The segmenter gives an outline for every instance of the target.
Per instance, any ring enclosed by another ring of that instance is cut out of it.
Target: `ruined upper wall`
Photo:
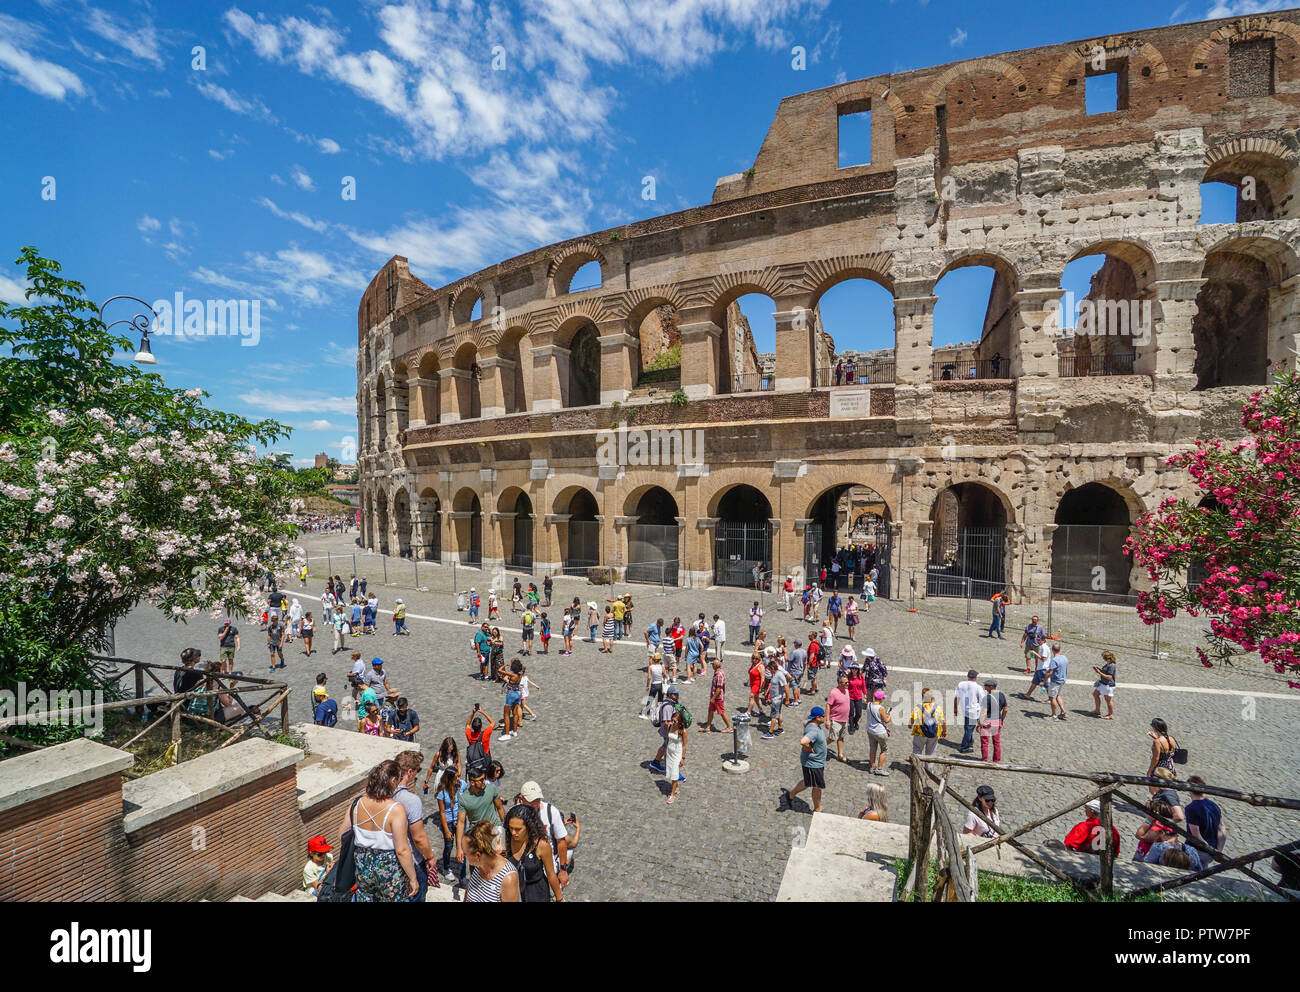
[[[1071,150],[1151,142],[1156,131],[1201,126],[1210,144],[1230,127],[1233,134],[1268,132],[1293,120],[1300,101],[1300,9],[1256,16],[1195,23],[1098,37],[849,82],[783,99],[750,172],[718,180],[713,203],[788,187],[892,171],[896,160],[937,153],[939,170],[974,162],[1015,160],[1019,149],[1049,144]],[[838,168],[838,116],[867,109],[872,115],[871,164]],[[1121,108],[1108,114],[1085,113],[1084,80],[1095,73],[1092,62],[1098,47],[1106,52],[1106,72],[1118,72]],[[1271,40],[1273,60],[1271,95],[1266,51]],[[1229,73],[1229,50],[1237,47]]]

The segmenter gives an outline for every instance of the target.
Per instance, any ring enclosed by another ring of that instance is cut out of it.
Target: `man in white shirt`
[[[762,620],[764,613],[758,601],[754,601],[749,613],[749,623],[750,639],[746,643],[751,645],[755,644],[759,632],[761,628]]]
[[[720,659],[723,658],[727,632],[725,622],[718,614],[713,614],[712,636],[715,646],[715,657]]]
[[[957,685],[953,705],[953,714],[954,720],[960,715],[964,720],[964,731],[959,753],[965,754],[973,751],[974,733],[980,716],[983,700],[986,694],[977,682],[978,672],[972,669],[968,671],[967,678]]]
[[[1023,699],[1032,700],[1035,687],[1041,686],[1046,694],[1048,678],[1052,655],[1052,651],[1048,641],[1043,641],[1036,651],[1036,669],[1030,684],[1022,695]]]

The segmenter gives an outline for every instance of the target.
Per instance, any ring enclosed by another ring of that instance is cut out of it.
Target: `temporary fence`
[[[1196,618],[1183,615],[1148,626],[1137,613],[1137,595],[1086,591],[1056,587],[1015,586],[1006,614],[1003,636],[1016,640],[1035,614],[1049,637],[1071,643],[1144,652],[1152,657],[1198,664],[1195,649],[1205,643],[1202,623]],[[992,596],[1005,587],[992,588],[988,583],[968,577],[930,574],[910,569],[906,599],[909,610],[992,630],[993,611]]]

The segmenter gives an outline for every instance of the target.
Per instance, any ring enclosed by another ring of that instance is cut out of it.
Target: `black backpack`
[[[470,769],[477,768],[487,769],[489,761],[487,750],[484,748],[481,735],[478,739],[469,743],[466,750],[465,767]]]
[[[342,835],[337,856],[333,865],[320,884],[317,897],[317,902],[350,902],[356,879],[356,872],[353,830],[349,829]],[[359,797],[352,803],[350,822],[355,824],[357,806],[360,801]]]

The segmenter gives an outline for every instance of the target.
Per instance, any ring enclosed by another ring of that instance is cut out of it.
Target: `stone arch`
[[[1155,313],[1154,284],[1159,266],[1148,244],[1135,240],[1110,239],[1088,244],[1075,252],[1067,265],[1089,257],[1104,256],[1105,260],[1093,275],[1088,293],[1080,300],[1073,300],[1079,320],[1074,333],[1062,336],[1058,343],[1058,374],[1062,377],[1132,374],[1142,368],[1154,368],[1155,339],[1154,332]]]
[[[1209,247],[1201,274],[1205,281],[1196,298],[1197,310],[1192,323],[1197,389],[1266,384],[1270,362],[1288,360],[1287,348],[1294,346],[1295,287],[1289,284],[1300,268],[1295,249],[1280,240],[1260,235],[1240,236],[1232,235]]]
[[[557,494],[553,502],[554,512],[562,517],[558,530],[559,545],[564,571],[568,574],[586,574],[586,570],[601,564],[600,544],[601,536],[600,508],[596,496],[586,487],[579,485],[569,485]]]
[[[1227,47],[1230,43],[1268,38],[1287,40],[1300,47],[1300,25],[1263,16],[1248,16],[1236,20],[1213,31],[1195,47],[1190,57],[1185,72],[1189,79],[1197,78],[1204,73],[1216,50]]]
[[[709,498],[710,516],[716,517],[714,557],[714,584],[755,588],[754,568],[759,570],[759,582],[766,583],[773,568],[773,511],[770,500],[761,490],[747,483],[737,482],[718,487]]]
[[[460,563],[478,566],[482,564],[483,543],[482,532],[482,508],[479,494],[471,487],[462,487],[456,494],[453,500],[452,520],[456,555]]]
[[[426,486],[420,492],[415,504],[416,544],[416,556],[422,560],[440,562],[442,549],[442,509],[440,497],[432,486]]]
[[[527,492],[519,486],[509,486],[502,490],[498,497],[496,506],[499,535],[505,568],[531,570],[533,564],[535,520],[533,501]]]
[[[840,550],[852,546],[860,548],[863,553],[852,555],[856,585],[861,586],[861,577],[873,567],[878,569],[878,593],[883,597],[890,596],[891,546],[889,523],[894,519],[894,511],[887,496],[880,490],[855,478],[840,477],[829,485],[818,484],[818,494],[807,504],[803,536],[803,563],[806,576],[815,576],[823,565],[830,570],[832,561]]]
[[[973,373],[975,378],[1006,379],[1016,375],[1016,364],[1021,355],[1020,347],[1022,318],[1019,311],[1018,294],[1023,287],[1020,275],[1015,263],[999,253],[980,249],[964,249],[948,253],[946,263],[930,286],[930,294],[936,296],[936,312],[943,299],[938,286],[945,276],[959,269],[982,266],[992,270],[993,278],[990,287],[990,308],[998,311],[991,326],[987,326],[988,311],[978,331],[978,341],[973,347],[936,343],[932,324],[930,343],[933,349],[933,378],[937,380],[967,378]]]
[[[375,411],[374,434],[377,450],[383,453],[388,447],[387,388],[384,374],[382,371],[377,374],[375,382]]]
[[[841,282],[857,278],[866,279],[881,286],[892,294],[895,290],[891,273],[892,265],[892,252],[880,252],[812,260],[806,264],[804,274],[804,286],[809,294],[809,306],[815,308],[823,295],[830,289]]]
[[[609,282],[609,263],[599,246],[589,241],[583,241],[568,246],[560,251],[551,262],[548,271],[550,296],[568,295],[573,277],[581,267],[594,260],[600,266],[602,288]]]
[[[1065,88],[1067,80],[1088,76],[1094,49],[1099,46],[1105,50],[1108,64],[1111,59],[1122,60],[1127,66],[1130,78],[1135,74],[1157,82],[1166,81],[1169,75],[1169,67],[1161,51],[1148,41],[1120,36],[1112,36],[1082,43],[1063,55],[1053,70],[1043,93],[1049,98],[1058,96]]]
[[[412,557],[412,541],[413,517],[410,497],[405,487],[399,486],[392,492],[392,520],[396,542],[397,556],[405,558]]]
[[[453,357],[452,363],[454,371],[452,378],[455,390],[458,419],[463,420],[481,418],[481,401],[480,386],[481,372],[478,362],[478,348],[473,340],[465,340],[458,348]]]
[[[373,494],[373,502],[375,509],[375,532],[377,549],[380,554],[387,556],[390,552],[389,529],[390,518],[389,513],[389,496],[382,488],[377,487]]]
[[[806,124],[795,148],[816,148],[817,137],[826,129],[826,116],[838,116],[838,108],[845,104],[860,104],[868,100],[873,114],[880,114],[872,121],[872,153],[870,166],[889,166],[896,156],[896,135],[897,123],[906,113],[900,98],[894,94],[889,86],[878,83],[874,85],[865,80],[857,80],[831,88],[822,102],[806,114]],[[874,153],[878,150],[882,153],[879,158]],[[879,145],[876,140],[878,133],[880,137]]]
[[[674,521],[680,512],[677,498],[666,488],[658,484],[648,483],[636,487],[627,494],[623,505],[624,515],[638,518],[639,522],[666,524]]]
[[[440,377],[441,363],[436,349],[429,348],[420,353],[415,363],[417,377],[419,381],[416,393],[416,399],[425,424],[438,424],[441,419],[441,394],[442,382]]]
[[[1200,183],[1222,182],[1237,189],[1237,222],[1290,218],[1295,192],[1296,170],[1295,154],[1277,141],[1266,137],[1237,137],[1208,148],[1205,157],[1206,171]]]
[[[1141,502],[1128,486],[1107,481],[1086,481],[1066,487],[1059,499],[1054,514],[1055,528],[1052,535],[1052,586],[1075,594],[1102,593],[1125,597],[1130,591],[1130,562],[1123,552],[1132,525],[1141,513]]]
[[[486,306],[486,297],[483,289],[478,283],[471,280],[464,280],[450,294],[449,308],[450,322],[452,326],[469,324],[475,304],[481,302]]]
[[[973,596],[987,600],[996,592],[1006,588],[1010,573],[1011,544],[1007,539],[1007,528],[1014,520],[1014,510],[1008,497],[1000,488],[983,479],[955,480],[936,494],[929,513],[930,526],[926,535],[927,549],[926,596]]]
[[[562,325],[557,334],[557,343],[563,342],[569,353],[564,368],[560,368],[561,404],[565,408],[599,405],[601,395],[601,350],[599,330],[595,322],[586,317],[576,317]]]
[[[500,381],[502,395],[500,399],[506,414],[526,412],[530,406],[529,386],[530,380],[525,365],[524,356],[531,358],[531,347],[525,340],[529,334],[527,328],[516,324],[506,328],[497,344],[497,357],[508,364],[502,366]]]
[[[941,102],[941,97],[946,97],[946,91],[953,83],[977,76],[996,75],[999,81],[1007,79],[1013,88],[1012,93],[1018,100],[1028,96],[1028,83],[1024,75],[1016,66],[997,58],[984,58],[968,62],[957,63],[942,72],[926,90],[924,96],[924,106],[931,111]]]
[[[774,268],[742,273],[731,273],[718,276],[713,279],[708,290],[707,301],[712,321],[722,327],[725,320],[727,308],[740,297],[751,294],[765,295],[777,301],[797,287],[782,279]]]
[[[629,523],[626,529],[627,551],[627,581],[676,586],[679,577],[681,536],[678,518],[680,512],[677,498],[661,485],[647,484],[635,487],[624,500],[624,513]]]

